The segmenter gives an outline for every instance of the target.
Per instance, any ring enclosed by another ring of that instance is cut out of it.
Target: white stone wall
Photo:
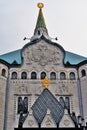
[[[23,65],[19,68],[11,68],[10,71],[10,78],[9,95],[8,120],[8,129],[13,129],[13,128],[18,126],[18,123],[19,115],[17,114],[18,96],[23,96],[24,95],[28,97],[29,102],[28,107],[30,113],[31,109],[31,108],[33,104],[38,97],[38,95],[40,95],[44,88],[42,86],[40,76],[42,71],[46,72],[47,77],[50,79],[50,74],[51,72],[55,72],[56,74],[56,80],[52,80],[50,84],[48,89],[50,90],[55,97],[59,100],[60,95],[61,96],[65,98],[67,95],[70,99],[70,112],[75,111],[77,115],[79,112],[79,107],[77,83],[77,70],[73,68],[65,68],[63,64],[63,52],[58,48],[48,44],[43,41],[41,41],[41,42],[35,45],[30,46],[24,49],[23,53],[24,60]],[[37,123],[35,123],[35,120],[31,113],[27,118],[27,119],[24,124],[25,127],[28,127],[28,125],[32,125],[31,128],[32,127],[38,127]],[[35,80],[31,80],[31,72],[33,71],[37,73],[37,79]],[[65,72],[66,76],[66,80],[60,80],[60,74],[61,72]],[[71,81],[69,76],[70,72],[74,72],[75,74],[75,80],[73,80]],[[27,74],[27,79],[23,80],[21,78],[21,74],[22,72],[26,72]],[[18,79],[11,79],[12,72],[17,72],[18,77],[16,78]],[[48,120],[48,115],[47,115],[44,120],[41,127],[46,126],[45,121],[46,120]],[[50,127],[52,126],[56,127],[55,122],[53,126],[52,123]],[[52,120],[51,115],[49,115],[49,119]],[[57,59],[58,54],[59,54],[59,58]],[[30,121],[28,120],[31,120],[31,123],[29,124]],[[32,124],[33,123],[34,123],[33,126]],[[10,123],[11,125],[11,126],[9,125]],[[42,57],[43,56],[44,54],[44,57]],[[55,57],[55,62],[54,60]],[[41,56],[42,58],[41,60]]]
[[[0,130],[3,130],[4,126],[4,121],[5,107],[5,101],[6,91],[7,77],[8,73],[8,69],[5,65],[1,64],[0,65]],[[6,75],[4,76],[2,76],[2,69],[5,69],[6,71]]]
[[[81,86],[82,96],[83,112],[83,115],[86,122],[87,122],[87,64],[84,65],[79,68],[79,74]],[[86,73],[86,75],[84,76],[82,76],[81,71],[84,69]]]

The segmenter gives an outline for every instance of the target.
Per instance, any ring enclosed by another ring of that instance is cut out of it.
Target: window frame
[[[21,74],[21,79],[27,79],[27,72],[23,71]]]
[[[50,74],[50,80],[56,80],[56,73],[52,71]]]
[[[60,72],[60,80],[66,80],[66,73],[64,72]]]

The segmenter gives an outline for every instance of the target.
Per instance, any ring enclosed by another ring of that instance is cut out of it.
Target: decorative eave
[[[61,49],[65,55],[65,51],[63,47],[57,43],[55,42],[53,42],[45,37],[44,35],[41,35],[41,37],[34,40],[26,44],[22,49],[23,52],[23,48],[24,49],[28,46],[35,44],[41,41],[42,40],[43,40],[47,43],[55,46]]]

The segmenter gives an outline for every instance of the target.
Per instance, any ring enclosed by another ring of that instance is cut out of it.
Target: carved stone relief
[[[47,118],[45,123],[48,128],[52,123],[51,119],[49,117]]]
[[[67,87],[67,84],[62,84],[59,86],[58,87],[55,92],[57,94],[63,94],[61,95],[65,94],[63,95],[67,94],[70,94],[70,90],[68,85]]]
[[[15,92],[18,93],[28,93],[28,89],[23,83],[22,85],[17,88],[16,88]]]
[[[63,86],[59,86],[59,89],[60,93],[64,93],[64,94],[69,92],[69,89],[67,85],[63,84],[61,85]]]
[[[28,122],[29,127],[30,126],[33,126],[34,124],[34,122],[31,118]]]
[[[25,63],[29,65],[33,63],[37,63],[38,65],[45,66],[49,64],[58,65],[59,65],[62,59],[61,58],[61,54],[62,54],[59,48],[54,47],[50,45],[48,45],[45,43],[38,43],[38,44],[30,46],[29,47],[25,49],[24,54],[23,53],[24,61],[27,62]]]
[[[65,119],[64,121],[64,125],[67,126],[69,126],[70,122],[68,119]]]

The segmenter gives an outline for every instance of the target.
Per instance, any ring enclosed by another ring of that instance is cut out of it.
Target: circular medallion
[[[31,126],[35,123],[34,122],[33,120],[29,120],[28,122],[29,126]]]
[[[70,121],[66,119],[65,121],[64,119],[64,125],[67,126],[70,124]]]

